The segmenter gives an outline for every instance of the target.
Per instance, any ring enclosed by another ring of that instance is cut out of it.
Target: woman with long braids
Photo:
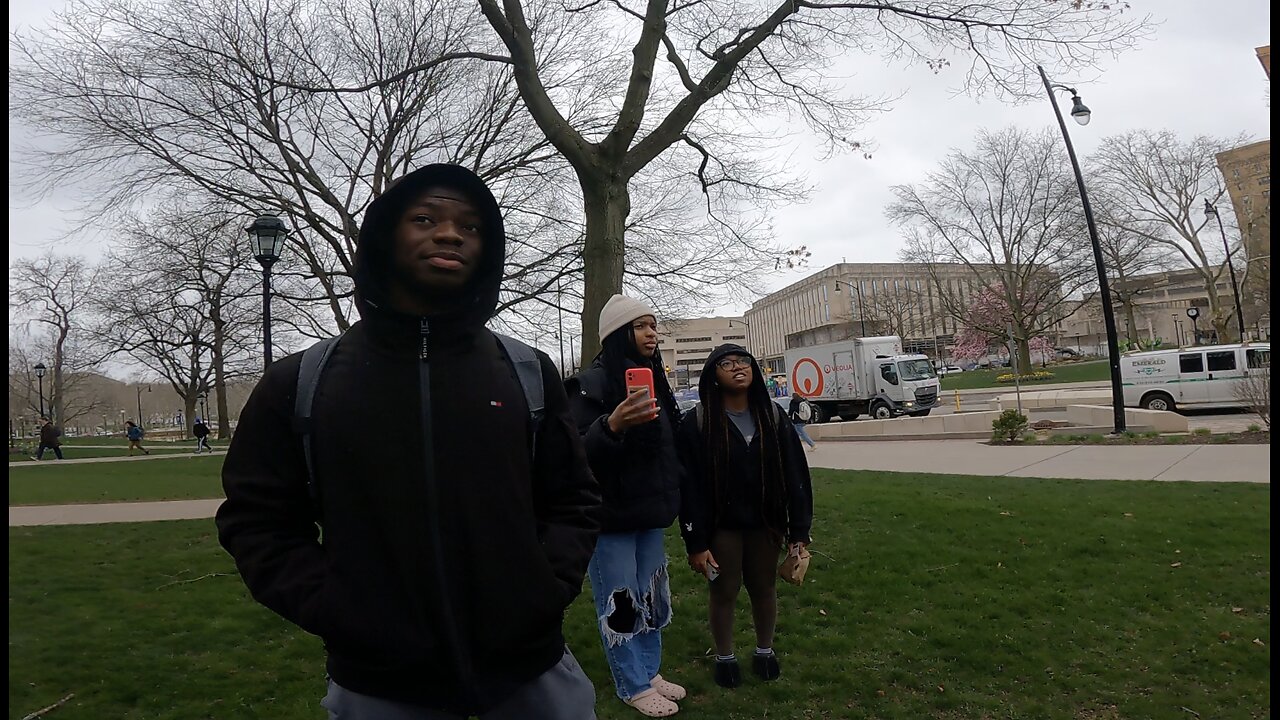
[[[757,645],[752,658],[753,672],[764,681],[780,677],[780,665],[773,646],[777,615],[776,574],[784,545],[809,545],[812,516],[812,489],[809,469],[797,434],[782,408],[771,400],[757,361],[741,346],[730,344],[717,346],[706,362],[699,381],[700,405],[685,415],[677,440],[684,468],[680,522],[691,568],[709,579],[709,621],[716,652],[714,679],[718,685],[731,689],[741,684],[741,673],[733,646],[734,613],[740,587],[745,584],[750,602]]]
[[[671,622],[671,603],[664,535],[679,511],[680,467],[675,447],[675,433],[679,421],[678,408],[666,378],[658,347],[656,313],[643,302],[615,294],[601,311],[599,325],[602,349],[590,367],[566,383],[572,411],[582,434],[590,465],[600,485],[604,509],[602,527],[588,571],[594,598],[602,641],[618,697],[647,717],[665,717],[675,714],[686,689],[661,677],[662,629]],[[647,390],[627,391],[626,371],[643,368],[653,372],[654,397]]]

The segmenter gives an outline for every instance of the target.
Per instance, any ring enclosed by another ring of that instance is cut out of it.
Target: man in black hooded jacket
[[[547,415],[535,434],[518,376],[494,335],[484,328],[497,306],[506,239],[497,202],[480,178],[460,166],[430,165],[400,179],[369,206],[360,231],[355,270],[356,300],[362,319],[342,336],[321,374],[310,416],[315,492],[310,491],[302,444],[292,425],[301,354],[271,365],[242,412],[222,473],[227,500],[216,515],[219,535],[256,600],[325,642],[330,686],[323,703],[332,718],[520,718],[560,720],[594,719],[594,690],[563,642],[562,614],[579,592],[598,531],[600,498],[554,365],[540,352]],[[372,445],[363,429],[377,426],[380,441]]]

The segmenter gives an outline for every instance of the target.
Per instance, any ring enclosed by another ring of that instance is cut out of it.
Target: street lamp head
[[[35,374],[38,378],[42,378],[45,376],[47,368],[43,363],[36,363],[33,367]]]
[[[1204,199],[1204,213],[1207,218],[1217,217],[1218,213],[1215,205],[1207,198]]]
[[[278,260],[283,247],[284,239],[289,231],[283,220],[274,215],[262,215],[257,218],[246,229],[251,241],[255,257],[262,264],[269,265]]]
[[[1073,94],[1072,99],[1073,105],[1070,113],[1077,123],[1082,126],[1086,125],[1090,122],[1091,116],[1091,111],[1082,101],[1079,95]]]

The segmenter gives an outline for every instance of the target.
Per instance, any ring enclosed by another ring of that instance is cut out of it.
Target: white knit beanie
[[[610,298],[601,311],[599,319],[599,337],[602,344],[606,337],[618,329],[625,326],[638,318],[648,315],[656,316],[656,312],[643,302],[616,293]]]

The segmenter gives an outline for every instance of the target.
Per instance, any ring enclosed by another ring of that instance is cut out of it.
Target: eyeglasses
[[[722,370],[726,371],[730,371],[741,368],[751,368],[751,360],[746,358],[729,358],[725,358],[717,362],[717,367]]]

